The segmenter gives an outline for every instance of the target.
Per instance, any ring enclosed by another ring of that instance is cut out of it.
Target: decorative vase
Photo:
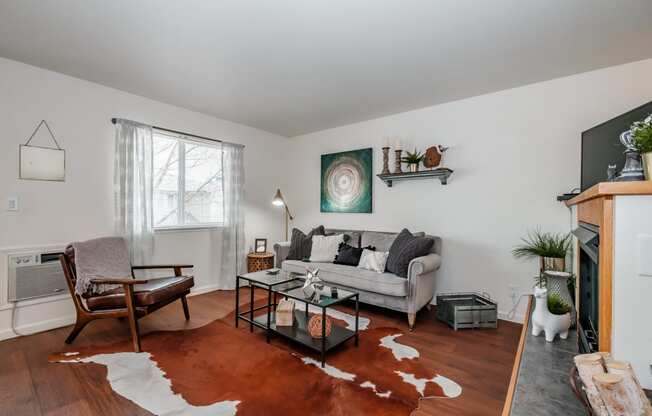
[[[409,172],[414,173],[419,172],[419,164],[413,163],[409,164],[408,163],[408,168]]]
[[[652,152],[646,152],[641,155],[643,161],[643,165],[645,177],[645,179],[649,181],[652,180]]]
[[[544,273],[546,278],[548,293],[549,295],[554,294],[558,295],[567,305],[571,306],[571,326],[574,326],[576,321],[576,312],[574,308],[574,302],[573,300],[574,294],[571,294],[568,288],[568,279],[572,276],[571,273],[560,271],[545,271]]]
[[[535,309],[532,315],[532,335],[537,336],[544,332],[546,341],[551,343],[558,333],[562,340],[567,338],[571,324],[571,317],[569,312],[563,315],[556,315],[551,313],[548,308],[548,289],[536,286],[534,290],[535,302]]]

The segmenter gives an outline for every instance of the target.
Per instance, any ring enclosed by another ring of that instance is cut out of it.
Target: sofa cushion
[[[338,249],[338,253],[332,263],[352,266],[356,266],[359,264],[360,260],[363,250],[363,248],[355,247],[350,245],[346,243],[341,243]],[[375,247],[368,246],[364,249],[375,250]]]
[[[386,252],[388,251],[397,235],[396,233],[392,233],[369,231],[363,231],[361,237],[361,246],[365,247],[370,245],[376,247],[376,250]]]
[[[325,235],[325,230],[323,225],[312,229],[307,235],[295,227],[292,231],[291,244],[287,259],[296,260],[300,260],[310,257],[312,245],[312,235]]]
[[[403,229],[395,239],[389,251],[389,255],[386,266],[387,271],[401,277],[407,277],[407,273],[410,262],[415,258],[423,256],[429,253],[434,243],[433,239],[426,237],[419,237],[415,236],[406,229]]]
[[[307,266],[320,269],[319,278],[328,284],[339,285],[368,292],[376,293],[393,296],[407,296],[408,290],[408,285],[407,280],[396,276],[390,273],[380,273],[351,266],[328,263],[309,263],[292,260],[287,260],[282,263],[282,269],[291,272],[305,274]]]
[[[360,240],[361,232],[353,230],[335,229],[326,229],[326,235],[344,234],[344,242],[349,245],[353,247],[360,247]]]
[[[361,237],[361,242],[360,247],[365,247],[370,245],[376,247],[376,251],[389,251],[392,244],[394,240],[398,234],[389,232],[363,231]],[[413,233],[414,236],[421,237],[426,234],[423,232]]]

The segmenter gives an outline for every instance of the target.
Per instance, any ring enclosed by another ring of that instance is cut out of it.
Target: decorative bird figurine
[[[427,149],[425,154],[425,158],[423,162],[424,166],[431,169],[437,168],[441,166],[442,162],[443,154],[450,147],[441,145],[436,145]]]

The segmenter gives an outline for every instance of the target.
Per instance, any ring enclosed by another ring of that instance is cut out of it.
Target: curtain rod
[[[167,132],[184,136],[188,136],[210,141],[221,143],[225,143],[233,145],[240,146],[244,148],[245,146],[241,144],[228,142],[221,140],[197,135],[183,132],[176,130],[161,127],[157,126],[150,126],[154,129]],[[117,118],[112,118],[111,121],[112,124],[116,124],[119,119]],[[131,120],[126,120],[129,121]]]

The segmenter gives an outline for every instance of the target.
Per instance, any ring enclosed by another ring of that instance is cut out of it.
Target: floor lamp
[[[281,189],[277,189],[276,193],[271,203],[276,206],[281,206],[285,207],[285,241],[288,241],[289,235],[289,221],[294,219],[289,210],[286,202],[280,190]]]

